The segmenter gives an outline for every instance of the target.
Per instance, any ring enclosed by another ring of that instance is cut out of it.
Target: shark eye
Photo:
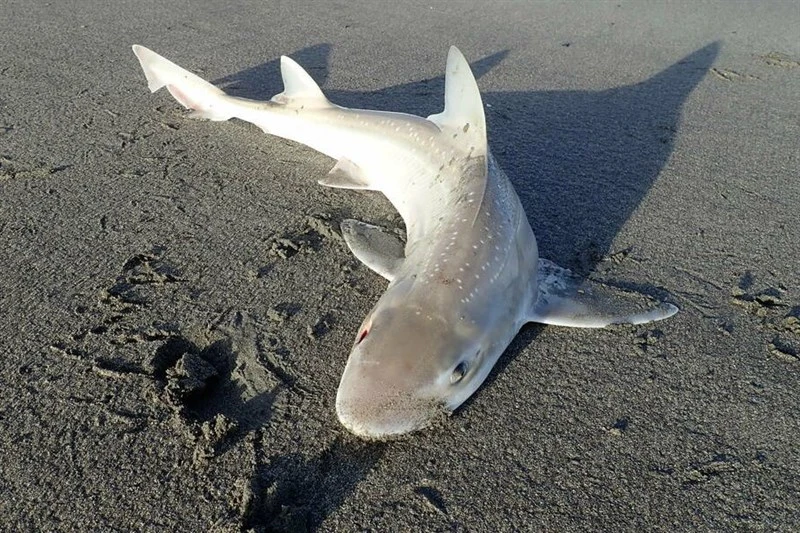
[[[462,361],[455,368],[450,378],[450,383],[454,385],[458,383],[463,379],[467,372],[468,366],[466,362]]]

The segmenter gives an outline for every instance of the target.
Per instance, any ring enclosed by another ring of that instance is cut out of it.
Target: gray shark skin
[[[402,216],[408,232],[405,244],[381,228],[353,220],[342,222],[342,233],[354,256],[390,282],[387,289],[360,326],[337,391],[335,412],[346,429],[363,438],[381,439],[404,434],[427,426],[442,413],[451,413],[475,392],[521,327],[528,322],[577,327],[602,327],[616,323],[638,324],[671,317],[678,309],[669,303],[653,306],[632,294],[579,279],[552,262],[539,258],[535,238],[517,194],[489,151],[483,105],[475,79],[463,55],[452,46],[447,57],[444,112],[424,118],[413,115],[338,107],[327,100],[313,79],[289,57],[280,58],[285,91],[265,102],[232,97],[207,82],[142,46],[133,47],[153,92],[165,86],[178,101],[202,119],[221,120],[236,118],[251,122],[269,134],[300,142],[338,161],[320,184],[331,187],[377,190],[385,195]]]

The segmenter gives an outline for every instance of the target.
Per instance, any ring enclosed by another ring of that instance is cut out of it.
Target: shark
[[[358,328],[336,395],[335,408],[339,422],[349,431],[364,439],[387,439],[422,429],[460,406],[478,389],[521,328],[530,322],[569,327],[600,328],[613,324],[641,324],[667,318],[679,311],[676,306],[579,276],[539,256],[536,238],[512,183],[493,157],[487,141],[487,127],[481,95],[468,61],[455,46],[447,54],[443,112],[426,117],[402,113],[341,107],[329,101],[313,78],[297,63],[285,55],[279,60],[284,90],[267,102],[235,97],[141,45],[132,46],[153,93],[163,87],[195,117],[218,122],[234,118],[250,122],[268,134],[301,143],[336,160],[334,167],[317,183],[334,188],[376,191],[384,194],[405,221],[405,241],[388,229],[353,219],[342,220],[340,227],[346,244],[357,259],[388,282],[387,288]]]

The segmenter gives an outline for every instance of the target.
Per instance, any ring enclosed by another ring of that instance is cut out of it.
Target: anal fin
[[[347,219],[341,222],[342,233],[346,243],[355,256],[369,268],[391,282],[404,261],[404,244],[398,237],[379,227],[351,219]]]
[[[640,294],[627,292],[614,287],[586,280],[582,280],[569,271],[547,260],[539,259],[538,268],[538,297],[528,318],[529,321],[561,326],[592,328],[599,328],[614,324],[640,324],[665,319],[675,314],[679,309],[675,306],[666,302],[654,306],[652,301]]]

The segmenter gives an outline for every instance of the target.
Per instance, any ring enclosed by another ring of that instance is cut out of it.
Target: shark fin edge
[[[654,306],[652,301],[642,295],[621,290],[614,287],[578,278],[569,271],[549,261],[540,258],[537,272],[539,289],[538,297],[526,321],[567,327],[600,328],[615,324],[641,324],[666,319],[677,313],[678,308],[672,304],[664,302]]]
[[[404,244],[400,239],[383,228],[352,219],[344,219],[341,224],[342,234],[350,250],[362,263],[375,272],[391,282],[395,277],[404,260]]]
[[[347,158],[340,158],[327,176],[317,181],[320,185],[335,188],[361,190],[373,190],[370,180],[359,166]]]
[[[456,142],[462,145],[467,152],[474,156],[487,155],[487,141],[485,115],[482,100],[478,86],[469,64],[461,52],[455,46],[451,46],[447,58],[445,81],[445,104],[443,112],[428,116],[429,120],[438,126],[443,133],[451,135]]]
[[[193,110],[192,116],[217,121],[229,120],[233,115],[229,105],[229,98],[222,90],[145,47],[134,44],[132,48],[146,77],[150,91],[155,92],[161,88],[166,86],[173,97],[182,105],[188,109]]]
[[[280,104],[296,107],[325,107],[331,105],[323,93],[319,86],[302,66],[287,56],[281,56],[280,65],[284,87],[284,91],[274,96],[271,101]]]

